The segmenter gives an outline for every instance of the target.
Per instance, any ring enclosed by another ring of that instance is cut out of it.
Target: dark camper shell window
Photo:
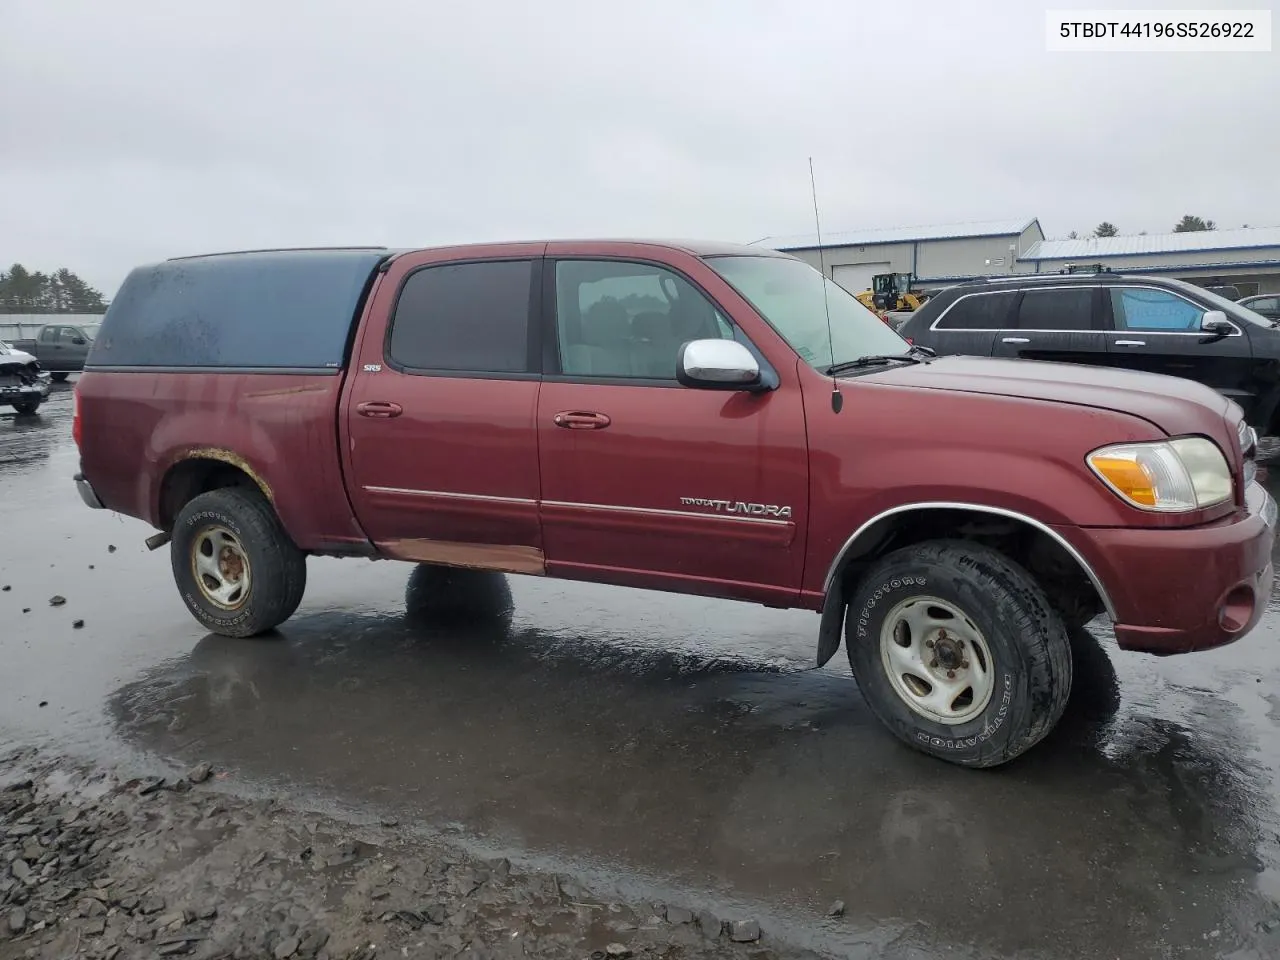
[[[223,254],[166,261],[132,270],[111,304],[89,358],[88,368],[191,368],[249,370],[336,371],[343,366],[353,323],[375,270],[388,253],[385,249],[275,251]]]

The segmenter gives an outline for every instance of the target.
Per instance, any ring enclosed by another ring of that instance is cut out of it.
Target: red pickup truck
[[[484,245],[401,251],[362,249],[257,251],[177,259],[134,269],[110,307],[76,390],[77,485],[86,503],[144,519],[158,529],[151,546],[170,542],[174,578],[190,611],[214,633],[243,637],[267,632],[291,616],[304,594],[307,555],[358,556],[602,582],[819,611],[817,662],[825,663],[844,641],[859,688],[878,717],[908,745],[965,766],[995,766],[1027,750],[1056,724],[1072,686],[1069,630],[1105,611],[1122,648],[1171,655],[1229,643],[1253,628],[1270,598],[1276,505],[1254,476],[1255,436],[1235,403],[1190,380],[1073,365],[932,355],[912,347],[844,290],[798,259],[759,248],[699,243],[576,241]]]

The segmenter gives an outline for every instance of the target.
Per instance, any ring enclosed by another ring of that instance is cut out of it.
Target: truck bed
[[[83,430],[82,469],[107,507],[166,527],[174,484],[197,483],[201,471],[219,463],[248,475],[275,504],[283,524],[301,548],[318,552],[362,552],[367,542],[352,514],[343,479],[338,447],[338,406],[354,325],[386,250],[269,251],[171,260],[133,270],[109,309],[77,389]]]

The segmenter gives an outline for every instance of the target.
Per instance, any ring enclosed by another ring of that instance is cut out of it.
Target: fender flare
[[[1025,514],[1008,509],[973,503],[934,501],[899,505],[882,511],[861,524],[846,541],[833,560],[826,575],[816,658],[818,667],[825,665],[840,648],[848,604],[843,577],[839,575],[857,542],[881,521],[900,514],[923,510],[962,510],[998,516],[1020,522],[1047,536],[1064,550],[1086,576],[1099,595],[1106,613],[1113,622],[1117,621],[1115,607],[1097,573],[1075,547],[1050,526]]]

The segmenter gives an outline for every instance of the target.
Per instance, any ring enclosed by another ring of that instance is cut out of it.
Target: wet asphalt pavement
[[[443,832],[471,845],[584,876],[631,896],[688,900],[757,917],[774,936],[843,957],[1278,957],[1280,938],[1280,604],[1246,640],[1221,650],[1166,660],[1119,652],[1105,629],[1080,635],[1074,699],[1057,731],[1020,761],[992,772],[964,771],[913,753],[883,733],[863,704],[841,652],[828,668],[811,670],[817,617],[693,598],[521,578],[467,578],[468,611],[440,610],[429,573],[404,564],[312,559],[306,601],[278,638],[239,642],[205,634],[187,613],[172,584],[167,550],[145,550],[146,525],[83,506],[74,492],[69,385],[62,385],[35,419],[0,413],[0,586],[0,701],[0,742],[31,743],[112,763],[215,762],[244,792],[288,793],[317,808],[394,816],[409,829]],[[836,899],[847,904],[843,918],[826,917]]]

